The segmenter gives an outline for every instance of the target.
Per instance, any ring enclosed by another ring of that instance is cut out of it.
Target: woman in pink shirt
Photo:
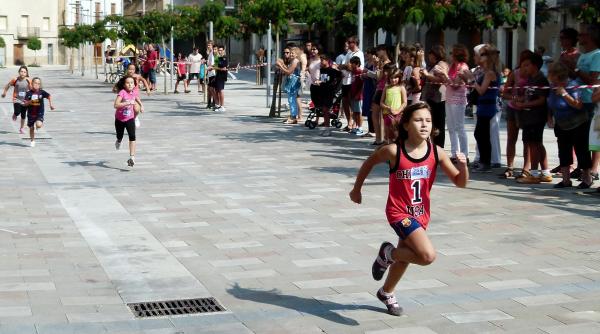
[[[452,53],[452,62],[448,72],[445,109],[447,120],[447,124],[451,146],[451,161],[456,163],[456,158],[458,151],[468,157],[468,140],[464,125],[465,111],[467,104],[467,89],[461,75],[469,70],[467,63],[469,55],[468,50],[463,44],[458,44],[453,46]]]
[[[135,113],[138,108],[140,113],[144,111],[143,106],[139,96],[139,91],[135,91],[136,83],[133,77],[126,75],[117,83],[118,93],[114,103],[115,110],[115,126],[117,139],[115,143],[115,148],[119,151],[124,134],[124,130],[127,129],[129,140],[129,145],[130,157],[127,161],[128,166],[133,167],[135,163],[136,136]]]

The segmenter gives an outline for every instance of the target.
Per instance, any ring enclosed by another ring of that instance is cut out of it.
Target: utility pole
[[[170,43],[170,91],[171,91],[175,90],[173,89],[174,83],[173,83],[175,67],[174,60],[174,39],[173,32],[174,28],[175,27],[171,26]],[[173,10],[173,0],[171,0],[170,2],[171,10],[171,14]]]
[[[356,46],[363,48],[364,43],[363,38],[363,33],[364,29],[363,24],[363,0],[358,0],[358,34],[359,43],[362,43]]]
[[[210,21],[209,24],[209,40],[210,40],[214,41],[213,30],[213,21]],[[211,0],[212,3],[213,0]]]
[[[269,106],[269,102],[271,91],[271,56],[272,48],[271,44],[272,34],[271,25],[271,21],[269,21],[269,23],[267,35],[267,63],[265,67],[265,70],[267,78],[267,83],[266,88],[267,86],[266,102],[268,108]]]
[[[535,26],[536,4],[536,0],[528,0],[527,17],[527,43],[528,49],[534,51],[535,49]]]

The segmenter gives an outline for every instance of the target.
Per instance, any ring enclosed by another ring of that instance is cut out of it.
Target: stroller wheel
[[[330,125],[333,127],[336,127],[337,121],[338,120],[333,119],[330,121]]]
[[[335,127],[339,129],[340,128],[341,128],[343,124],[342,123],[341,121],[337,120],[335,126]]]
[[[304,124],[306,125],[304,126],[310,127],[310,125],[311,121],[308,119],[307,119]]]
[[[306,121],[308,122],[308,126],[310,129],[314,129],[317,125],[317,122],[315,121]]]

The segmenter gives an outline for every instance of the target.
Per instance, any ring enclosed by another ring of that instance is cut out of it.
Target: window
[[[76,1],[75,6],[75,24],[79,24],[81,20],[81,5],[80,1]]]
[[[29,16],[25,15],[22,15],[21,18],[21,23],[20,21],[21,25],[20,26],[24,28],[27,28],[29,25]]]
[[[48,17],[44,17],[43,19],[42,30],[45,31],[49,31],[50,29],[50,18]]]
[[[8,24],[7,20],[7,16],[0,16],[0,31],[5,30],[7,30]]]
[[[99,22],[101,18],[101,6],[100,2],[96,2],[95,5],[95,22]]]
[[[116,5],[115,3],[111,3],[111,11],[110,9],[111,15],[117,14],[116,13]]]

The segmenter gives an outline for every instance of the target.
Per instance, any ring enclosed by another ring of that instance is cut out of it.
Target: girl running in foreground
[[[116,86],[119,90],[118,94],[115,100],[114,106],[116,110],[115,115],[115,125],[117,140],[115,143],[115,148],[119,151],[124,134],[124,130],[127,129],[129,140],[129,145],[130,157],[127,162],[128,166],[133,167],[135,163],[136,137],[135,114],[135,110],[139,108],[139,112],[143,112],[143,106],[138,94],[135,89],[136,85],[134,78],[128,75],[127,75],[118,82]]]
[[[386,215],[391,226],[399,237],[397,248],[388,242],[384,242],[372,267],[373,278],[377,281],[381,280],[387,268],[391,267],[382,289],[378,289],[377,296],[386,306],[389,314],[398,316],[402,314],[402,309],[398,304],[393,292],[409,264],[430,265],[436,258],[435,250],[425,231],[430,220],[430,191],[435,179],[438,163],[451,181],[458,187],[465,187],[468,180],[467,160],[464,154],[457,153],[458,170],[452,163],[442,148],[433,144],[432,139],[437,129],[432,129],[432,120],[431,109],[426,102],[418,102],[404,109],[399,126],[399,136],[396,143],[383,146],[372,154],[362,165],[357,176],[353,190],[349,194],[352,201],[359,204],[362,202],[361,189],[364,181],[374,166],[380,163],[388,162],[390,166],[389,193],[386,209]]]

